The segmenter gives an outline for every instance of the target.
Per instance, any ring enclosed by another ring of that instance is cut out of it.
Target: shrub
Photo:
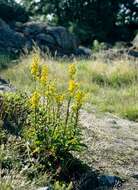
[[[94,40],[92,46],[92,51],[95,52],[100,52],[101,50],[105,50],[109,48],[109,45],[103,42],[100,43],[98,40]]]
[[[12,134],[16,135],[20,135],[21,133],[22,127],[23,127],[27,117],[28,109],[29,109],[26,104],[26,102],[27,96],[16,93],[7,93],[9,94],[0,95],[0,119],[2,122],[2,126],[3,124],[4,129],[6,129]]]

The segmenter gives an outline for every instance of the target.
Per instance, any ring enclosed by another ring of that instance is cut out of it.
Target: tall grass
[[[116,58],[115,60],[103,59],[98,55],[96,59],[86,60],[81,59],[81,60],[77,59],[71,60],[73,61],[58,59],[58,60],[46,57],[41,61],[49,65],[50,73],[50,77],[52,81],[54,78],[58,78],[59,88],[64,89],[67,84],[68,79],[67,76],[67,65],[71,63],[75,63],[77,67],[78,72],[77,73],[77,77],[82,87],[88,95],[88,103],[94,105],[99,111],[108,112],[114,113],[123,117],[133,120],[138,121],[138,61],[136,60],[125,58]],[[20,64],[8,69],[1,72],[0,73],[4,78],[10,79],[13,84],[19,89],[25,91],[30,91],[34,86],[34,82],[33,84],[32,78],[29,73],[31,58],[27,56],[20,59]]]

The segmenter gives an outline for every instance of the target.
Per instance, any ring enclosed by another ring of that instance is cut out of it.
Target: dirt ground
[[[95,110],[90,113],[83,110],[81,113],[81,118],[80,122],[83,128],[84,137],[84,141],[89,148],[77,157],[85,161],[88,165],[93,167],[103,173],[107,175],[115,175],[121,177],[125,181],[120,190],[138,190],[138,123],[120,118],[114,115],[108,113],[106,114],[98,114]]]

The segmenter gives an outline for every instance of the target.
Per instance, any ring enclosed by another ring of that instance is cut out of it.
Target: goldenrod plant
[[[36,51],[32,57],[32,63],[30,67],[30,71],[32,79],[34,82],[34,88],[28,93],[20,93],[17,91],[14,93],[6,93],[0,95],[0,130],[1,144],[8,143],[8,139],[11,134],[16,136],[18,142],[15,146],[16,154],[18,158],[18,166],[28,178],[32,180],[41,174],[46,173],[48,174],[50,178],[54,179],[53,183],[54,189],[72,189],[72,183],[65,185],[58,177],[59,182],[55,182],[58,176],[60,176],[62,172],[69,169],[69,161],[71,164],[73,157],[71,155],[73,151],[81,151],[85,146],[82,142],[81,128],[79,125],[79,118],[80,110],[84,102],[85,96],[76,78],[76,72],[77,72],[75,64],[69,64],[68,69],[68,80],[66,84],[66,89],[60,89],[58,85],[59,85],[55,77],[52,81],[50,77],[51,73],[48,64],[41,64],[40,54]],[[7,129],[9,136],[5,134]],[[5,164],[5,159],[1,159]],[[24,162],[26,169],[24,170]]]
[[[83,104],[85,95],[81,90],[79,85],[75,78],[76,74],[76,69],[75,64],[70,64],[68,70],[69,80],[68,85],[64,91],[59,91],[56,79],[50,80],[48,76],[49,76],[49,70],[48,65],[40,65],[40,56],[38,52],[33,55],[33,58],[31,68],[31,72],[35,85],[34,90],[32,94],[29,99],[28,104],[30,108],[30,112],[29,112],[26,126],[24,129],[24,136],[29,146],[31,156],[35,156],[40,163],[45,163],[45,168],[58,169],[61,160],[65,158],[71,151],[80,151],[84,145],[82,142],[81,130],[79,126],[79,118],[80,110]],[[56,162],[56,166],[54,165]]]

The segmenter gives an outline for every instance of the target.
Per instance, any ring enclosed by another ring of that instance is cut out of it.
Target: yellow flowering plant
[[[72,79],[74,79],[76,73],[76,69],[75,64],[70,64],[69,67],[69,77]]]
[[[63,91],[58,91],[58,84],[55,79],[54,81],[49,80],[49,72],[48,65],[40,65],[40,59],[39,54],[33,55],[33,59],[31,68],[31,72],[35,82],[35,88],[33,93],[29,99],[30,111],[27,122],[27,126],[24,130],[25,137],[29,143],[30,149],[35,156],[39,160],[39,164],[45,161],[45,165],[46,169],[52,166],[56,171],[56,167],[54,163],[58,160],[62,161],[64,157],[72,151],[80,151],[82,146],[81,131],[79,127],[79,112],[83,103],[84,93],[80,89],[79,85],[75,78],[76,72],[76,68],[74,64],[69,65],[68,72],[69,76],[69,80],[67,88]],[[53,161],[51,162],[51,156]]]
[[[77,82],[74,81],[76,80],[70,80],[69,83],[69,88],[68,89],[70,93],[70,95],[73,95],[76,91],[78,86]]]
[[[42,68],[42,72],[40,78],[40,83],[43,85],[41,86],[45,86],[47,82],[48,78],[48,68],[45,64]]]
[[[36,109],[39,105],[40,98],[40,94],[36,91],[35,91],[32,96],[30,100],[31,107],[32,109]]]
[[[40,57],[38,53],[34,53],[33,56],[31,68],[31,73],[34,78],[37,79],[39,74],[39,69]]]

